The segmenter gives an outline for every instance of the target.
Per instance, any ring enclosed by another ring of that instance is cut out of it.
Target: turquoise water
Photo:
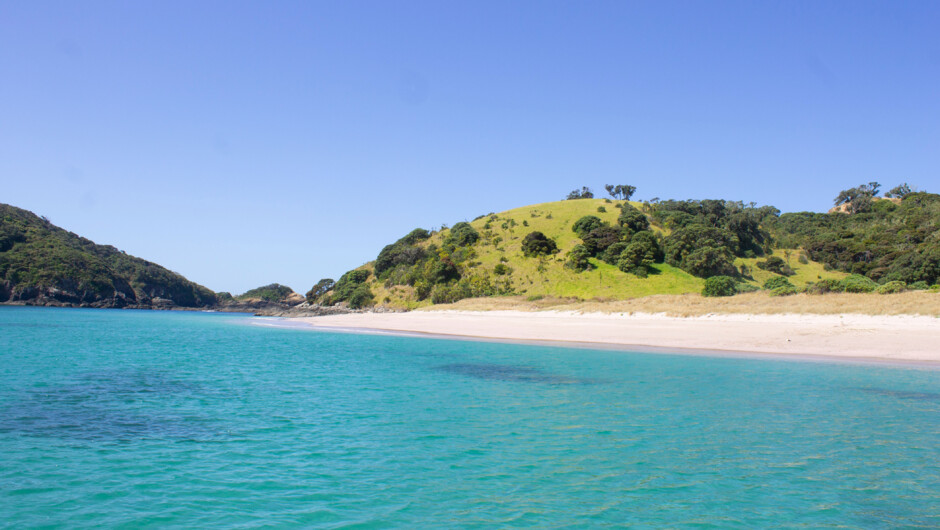
[[[940,527],[940,373],[937,369],[635,353],[272,328],[250,325],[253,317],[195,313],[0,307],[0,527],[354,527],[566,527],[635,525],[639,527]]]

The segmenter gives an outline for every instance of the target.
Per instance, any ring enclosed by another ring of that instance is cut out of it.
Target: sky
[[[588,185],[601,197],[605,183],[636,185],[636,199],[726,199],[774,205],[784,211],[826,211],[840,190],[876,180],[888,188],[902,182],[927,191],[940,191],[940,2],[821,2],[436,1],[258,2],[219,1],[39,2],[0,2],[0,202],[28,209],[73,232],[160,264],[214,290],[236,293],[276,281],[305,293],[319,278],[335,277],[374,258],[382,247],[417,227],[433,228],[528,204],[559,200],[573,189]]]

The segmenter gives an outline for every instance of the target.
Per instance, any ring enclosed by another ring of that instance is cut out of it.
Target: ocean
[[[0,307],[0,528],[64,527],[191,528],[222,527],[350,528],[581,527],[940,527],[940,370],[928,367],[614,351],[374,334],[337,333],[280,325],[280,321],[234,314]]]

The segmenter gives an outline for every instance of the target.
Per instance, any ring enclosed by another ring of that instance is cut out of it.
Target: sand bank
[[[378,330],[518,341],[552,341],[620,346],[626,349],[708,350],[764,354],[802,355],[897,361],[916,361],[940,365],[940,318],[925,316],[811,315],[713,315],[694,317],[671,317],[657,314],[585,313],[561,311],[416,311],[407,313],[349,314],[291,319],[324,329]]]

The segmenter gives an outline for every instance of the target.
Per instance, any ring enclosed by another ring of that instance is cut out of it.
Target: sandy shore
[[[377,330],[517,341],[553,341],[617,346],[627,349],[718,351],[764,354],[803,355],[893,361],[911,361],[940,365],[940,318],[924,316],[811,315],[714,315],[695,317],[673,317],[652,314],[584,313],[557,311],[415,311],[406,313],[350,314],[291,319],[317,328],[354,330]]]

